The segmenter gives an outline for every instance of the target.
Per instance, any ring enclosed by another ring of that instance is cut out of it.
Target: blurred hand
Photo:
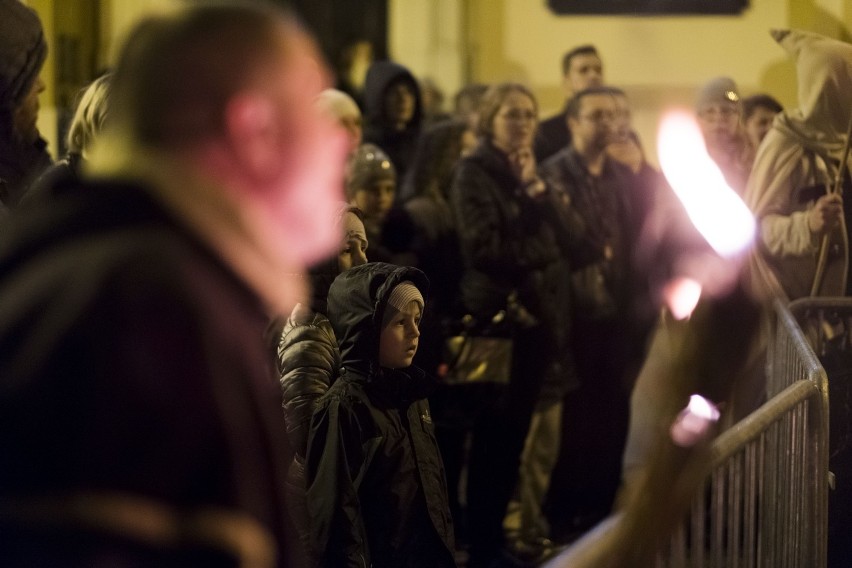
[[[508,158],[513,172],[523,185],[535,181],[537,177],[536,172],[536,163],[532,148],[528,147],[522,147],[509,154]]]
[[[815,205],[810,211],[808,215],[808,226],[812,233],[817,234],[823,234],[834,228],[837,224],[843,212],[843,208],[842,197],[838,194],[829,194],[823,196],[818,199]]]

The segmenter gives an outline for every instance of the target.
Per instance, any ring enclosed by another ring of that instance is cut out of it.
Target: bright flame
[[[680,277],[669,282],[666,286],[663,294],[666,303],[673,317],[677,320],[682,320],[690,316],[692,312],[695,308],[700,298],[702,290],[701,284],[692,278]]]
[[[700,129],[692,115],[684,111],[672,111],[663,118],[658,135],[658,153],[661,167],[667,179],[684,206],[691,221],[717,253],[725,257],[733,256],[743,251],[752,243],[755,231],[755,220],[742,200],[728,185],[720,169],[708,154]]]
[[[720,416],[720,412],[714,404],[701,395],[693,394],[690,398],[687,408],[691,413],[706,420],[713,421],[717,421]]]
[[[686,408],[681,411],[670,429],[670,434],[673,441],[683,447],[691,447],[705,437],[711,425],[719,419],[720,413],[717,407],[710,401],[700,395],[692,394]]]

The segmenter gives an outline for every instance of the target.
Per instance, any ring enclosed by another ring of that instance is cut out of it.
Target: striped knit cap
[[[418,288],[410,281],[406,280],[397,285],[392,291],[387,302],[388,306],[394,308],[395,312],[387,309],[383,317],[382,327],[384,328],[395,314],[404,310],[411,301],[417,302],[422,312],[425,305],[423,297]]]

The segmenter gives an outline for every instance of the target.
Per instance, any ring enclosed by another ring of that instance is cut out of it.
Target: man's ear
[[[281,151],[278,143],[280,134],[275,105],[269,98],[253,94],[237,95],[228,102],[225,112],[225,132],[231,151],[239,165],[244,168],[246,174],[256,179],[265,180],[275,176],[281,164]]]

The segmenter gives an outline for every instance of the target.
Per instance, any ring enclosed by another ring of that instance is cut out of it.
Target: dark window
[[[548,0],[548,4],[551,10],[557,14],[595,14],[604,15],[608,14],[659,15],[663,14],[672,15],[705,14],[740,14],[748,5],[748,0]]]

